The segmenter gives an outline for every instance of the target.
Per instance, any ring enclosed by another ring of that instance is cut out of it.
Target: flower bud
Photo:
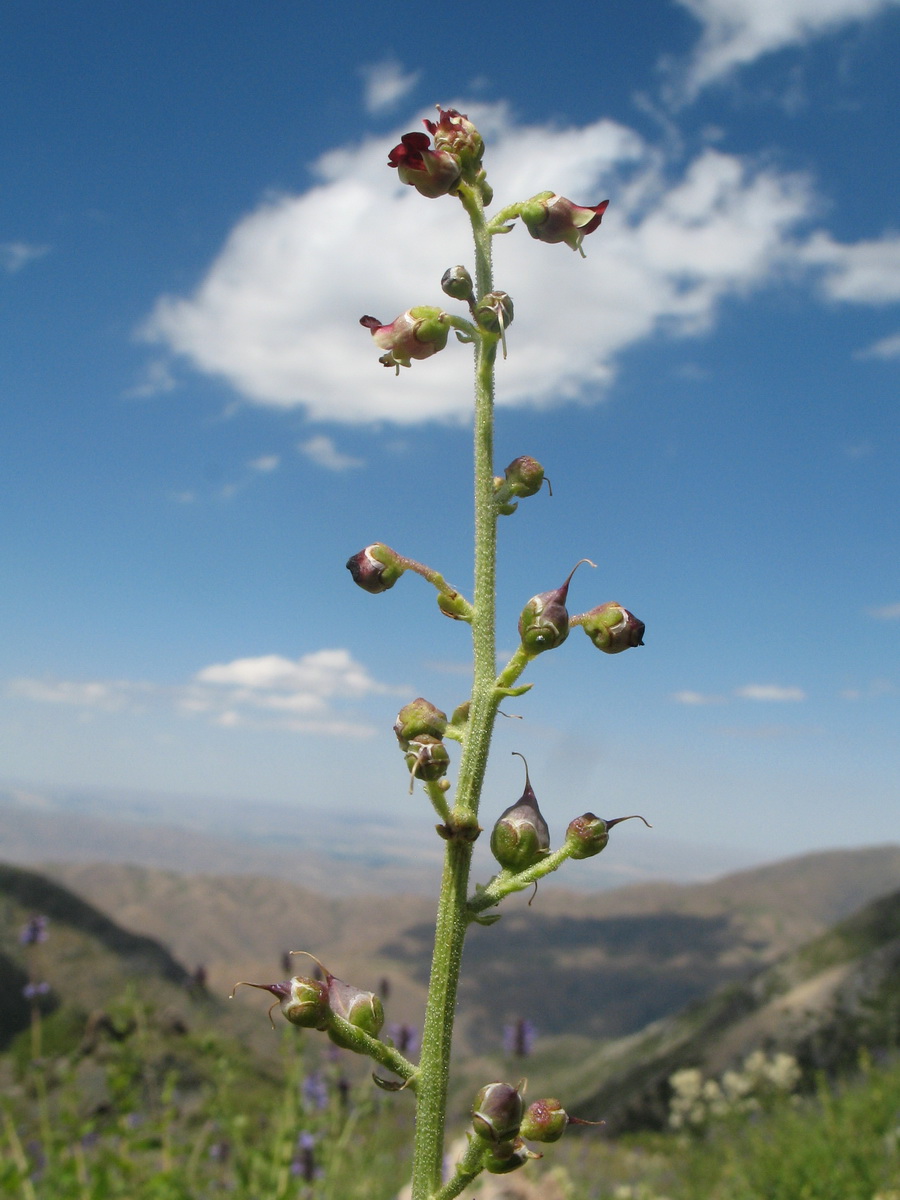
[[[371,594],[378,594],[391,588],[404,572],[405,568],[393,550],[381,543],[373,543],[347,560],[346,566],[356,584]]]
[[[510,296],[501,290],[486,294],[477,304],[474,311],[475,318],[480,327],[491,332],[502,332],[512,323],[514,312],[513,302]]]
[[[428,782],[434,782],[440,779],[447,771],[450,761],[449,755],[443,744],[438,738],[425,734],[421,734],[409,742],[409,751],[404,758],[412,777]]]
[[[483,1157],[482,1164],[485,1170],[493,1174],[507,1174],[524,1166],[530,1159],[542,1157],[528,1149],[521,1140],[517,1138],[512,1142],[504,1143],[492,1148],[490,1152]]]
[[[533,238],[552,244],[564,242],[583,256],[582,243],[585,236],[598,228],[609,203],[608,199],[593,207],[577,206],[567,199],[549,191],[537,194],[520,207],[521,217]]]
[[[431,306],[416,306],[403,313],[388,325],[382,325],[376,317],[364,316],[359,320],[361,325],[369,329],[376,344],[387,352],[378,360],[387,367],[395,367],[399,375],[399,366],[410,367],[412,359],[426,359],[446,347],[450,328],[441,309]]]
[[[495,1145],[510,1141],[518,1135],[523,1113],[523,1101],[519,1090],[511,1085],[501,1082],[492,1082],[481,1089],[476,1095],[472,1111],[473,1126],[479,1137]]]
[[[472,611],[471,607],[464,597],[454,590],[446,590],[438,593],[437,600],[438,607],[443,614],[451,619],[471,621],[472,617]]]
[[[536,460],[528,456],[519,456],[505,470],[505,477],[494,476],[494,493],[500,515],[509,515],[517,509],[517,499],[534,495],[539,491],[544,481],[544,467]]]
[[[539,809],[536,797],[531,786],[526,761],[526,784],[521,798],[501,814],[491,833],[490,845],[491,851],[502,868],[518,872],[534,865],[549,852],[550,842],[548,826]]]
[[[568,614],[565,603],[570,582],[574,572],[581,563],[591,561],[584,558],[577,564],[563,584],[559,588],[534,596],[523,609],[517,626],[523,646],[533,656],[562,645],[568,636],[569,630]]]
[[[592,813],[587,813],[572,820],[567,828],[565,843],[570,849],[570,857],[574,859],[585,859],[594,856],[602,851],[608,843],[610,829],[620,822],[631,819],[640,819],[650,828],[649,824],[640,814],[605,821]]]
[[[458,300],[468,303],[473,299],[473,282],[470,274],[464,266],[459,265],[446,269],[441,280],[441,287],[445,294]]]
[[[328,1000],[331,1012],[373,1037],[377,1037],[384,1023],[384,1014],[382,1002],[375,993],[357,988],[339,979],[327,972],[326,977]]]
[[[480,168],[484,147],[482,138],[474,124],[463,114],[454,109],[442,110],[438,105],[439,119],[436,123],[425,119],[423,123],[433,137],[436,151],[446,151],[456,158],[467,173],[471,174]]]
[[[270,1010],[270,1020],[272,1008],[277,1006],[288,1021],[300,1027],[324,1030],[331,1012],[328,986],[325,982],[303,977],[294,977],[281,983],[265,984],[249,983],[245,980],[235,985],[235,989],[242,984],[270,992],[277,1000]]]
[[[401,749],[405,751],[410,748],[410,742],[424,734],[439,740],[443,737],[447,724],[447,715],[421,696],[406,705],[399,712],[393,728]]]
[[[643,645],[643,635],[645,631],[645,624],[617,603],[609,602],[598,607],[585,614],[581,622],[585,632],[597,648],[608,654],[615,654],[632,647]]]
[[[531,1104],[524,1115],[520,1129],[521,1136],[529,1141],[554,1142],[561,1138],[569,1122],[569,1117],[558,1100],[553,1098],[537,1100]]]

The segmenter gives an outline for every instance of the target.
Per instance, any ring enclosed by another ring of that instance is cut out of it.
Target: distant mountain
[[[442,844],[435,836],[432,822],[330,804],[313,808],[261,802],[97,790],[92,791],[0,786],[0,860],[29,864],[51,860],[121,862],[184,872],[265,875],[303,881],[306,887],[325,893],[338,875],[345,893],[400,892],[436,893],[442,865]],[[734,850],[680,843],[656,835],[618,837],[599,865],[595,862],[566,872],[568,887],[592,890],[652,879],[701,880],[753,864],[759,857]],[[486,838],[475,855],[488,861]]]
[[[31,953],[39,958],[42,979],[52,987],[45,1005],[49,1010],[63,1003],[75,1004],[85,1012],[109,1002],[129,980],[140,984],[142,992],[166,1002],[183,997],[190,980],[189,974],[164,946],[150,937],[127,930],[67,888],[35,872],[0,864],[0,1048],[30,1023],[30,1007],[22,992],[29,979],[25,952],[18,937],[26,923],[37,914],[48,918],[47,941],[34,946]]]
[[[872,898],[895,888],[900,877],[900,847],[891,846],[808,855],[694,885],[651,884],[586,895],[543,884],[530,908],[527,895],[512,897],[499,908],[503,920],[491,928],[474,927],[467,945],[460,996],[461,1048],[484,1052],[499,1045],[503,1024],[521,1015],[533,1020],[544,1036],[576,1033],[591,1039],[626,1036],[733,981],[741,981],[816,936]],[[420,1024],[432,948],[434,901],[417,895],[360,896],[343,892],[340,874],[334,874],[327,896],[280,879],[245,876],[190,875],[121,864],[67,864],[48,866],[55,877],[124,924],[164,942],[183,963],[206,965],[212,990],[225,995],[236,979],[267,980],[284,977],[283,954],[289,950],[312,950],[338,975],[370,988],[389,980],[388,1019]]]
[[[667,1114],[670,1076],[682,1067],[699,1067],[705,1075],[716,1076],[741,1062],[752,1050],[785,1051],[796,1056],[810,1083],[818,1070],[834,1073],[856,1068],[862,1048],[875,1051],[900,1047],[900,895],[899,891],[872,901],[855,914],[742,983],[733,983],[676,1015],[657,1021],[636,1035],[611,1042],[579,1058],[578,1065],[562,1071],[552,1084],[564,1090],[580,1116],[603,1118],[610,1131],[663,1123]]]

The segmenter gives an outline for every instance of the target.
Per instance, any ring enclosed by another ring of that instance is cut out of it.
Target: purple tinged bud
[[[375,993],[357,988],[326,972],[328,1000],[331,1012],[373,1037],[377,1037],[384,1023],[384,1014],[382,1002]]]
[[[602,651],[609,654],[617,654],[629,648],[643,645],[643,637],[646,625],[618,603],[610,602],[597,607],[585,614],[580,623],[595,646]]]
[[[517,1137],[523,1114],[523,1100],[518,1088],[503,1082],[493,1082],[480,1089],[475,1098],[472,1111],[473,1126],[478,1136],[496,1146],[502,1143],[508,1142]]]
[[[499,1175],[510,1173],[522,1167],[531,1159],[542,1157],[528,1149],[520,1138],[494,1147],[485,1155],[482,1161],[483,1167],[490,1173]]]
[[[512,322],[514,314],[514,308],[512,299],[508,294],[502,291],[495,291],[484,296],[474,309],[474,316],[479,326],[484,329],[495,333],[504,331]]]
[[[527,1140],[548,1143],[558,1141],[562,1136],[569,1122],[569,1118],[558,1099],[548,1098],[533,1102],[526,1111],[521,1124],[520,1135]]]
[[[529,456],[520,456],[512,461],[505,470],[505,479],[511,494],[517,497],[526,497],[534,495],[540,490],[544,481],[544,468],[538,461]]]
[[[450,761],[449,755],[441,740],[432,736],[423,734],[410,741],[406,762],[412,777],[428,782],[434,782],[440,779],[447,771]]]
[[[520,207],[521,217],[533,238],[552,244],[564,242],[583,256],[582,243],[585,236],[598,228],[609,203],[608,199],[595,206],[579,206],[557,194],[547,191],[536,195]]]
[[[394,724],[393,729],[402,750],[408,750],[412,741],[424,734],[439,740],[444,736],[447,725],[447,715],[421,696],[406,705],[401,709]]]
[[[377,346],[387,352],[378,360],[387,367],[395,367],[399,375],[399,366],[410,367],[412,359],[426,359],[446,347],[450,327],[442,310],[431,306],[417,306],[404,312],[388,325],[382,325],[376,317],[364,316],[360,319],[360,324],[369,329]]]
[[[437,122],[426,120],[423,123],[434,139],[436,151],[446,151],[455,157],[467,172],[472,173],[480,168],[484,147],[483,140],[474,124],[463,114],[454,109],[443,110],[438,106],[439,117]]]
[[[271,1007],[279,1007],[282,1013],[289,1022],[303,1028],[325,1029],[331,1013],[328,989],[327,985],[322,981],[301,977],[294,977],[287,981],[269,984],[260,984],[243,981],[235,985],[231,997],[238,986],[244,985],[267,991],[276,998],[276,1004]]]
[[[346,566],[356,584],[371,594],[378,594],[392,588],[405,570],[398,555],[383,543],[373,543],[347,560]]]
[[[441,280],[441,287],[444,293],[452,298],[469,303],[473,300],[474,293],[473,282],[470,274],[464,266],[458,265],[445,270]]]
[[[502,868],[518,872],[529,868],[546,856],[550,846],[549,829],[539,809],[536,796],[531,786],[526,761],[526,784],[521,798],[503,812],[492,830],[490,842],[491,851]]]
[[[565,842],[570,848],[570,857],[574,859],[585,859],[594,856],[602,851],[608,843],[610,828],[624,820],[641,819],[647,827],[651,827],[644,817],[637,814],[605,821],[592,813],[587,813],[572,820],[567,828]]]
[[[565,581],[559,588],[534,596],[524,608],[519,620],[518,629],[523,646],[529,654],[533,656],[562,645],[569,633],[569,620],[565,603],[571,579],[579,564],[591,561],[583,558],[576,565]]]

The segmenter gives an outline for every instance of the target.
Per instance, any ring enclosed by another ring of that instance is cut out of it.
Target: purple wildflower
[[[36,914],[29,919],[22,929],[19,935],[19,943],[24,946],[29,946],[45,942],[48,936],[47,930],[48,918],[43,915]]]
[[[305,1109],[321,1110],[327,1107],[329,1098],[327,1084],[322,1074],[316,1071],[305,1077],[300,1088]]]
[[[514,1023],[504,1027],[503,1036],[504,1048],[507,1054],[517,1057],[528,1057],[532,1053],[536,1034],[536,1029],[532,1022],[524,1018],[519,1018]]]

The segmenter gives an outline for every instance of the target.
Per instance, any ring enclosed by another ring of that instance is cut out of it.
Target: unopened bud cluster
[[[449,755],[443,743],[448,724],[447,715],[424,698],[420,697],[401,708],[393,727],[401,749],[404,753],[411,776],[427,782],[437,781],[445,774],[449,764]]]
[[[535,1101],[525,1110],[522,1093],[523,1083],[516,1086],[499,1081],[485,1085],[476,1095],[472,1109],[472,1123],[475,1134],[484,1144],[483,1166],[493,1174],[506,1174],[524,1165],[529,1159],[542,1157],[526,1146],[526,1141],[545,1143],[559,1141],[570,1123],[585,1124],[569,1116],[556,1098],[546,1098]]]

